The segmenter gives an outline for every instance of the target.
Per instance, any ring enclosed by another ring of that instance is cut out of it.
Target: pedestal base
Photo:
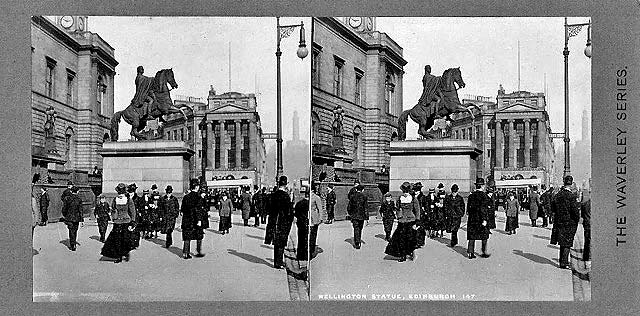
[[[409,141],[391,141],[388,152],[391,157],[389,179],[391,193],[399,193],[401,184],[406,181],[411,183],[422,182],[424,193],[430,188],[436,188],[439,183],[443,183],[448,193],[455,182],[459,187],[459,192],[465,195],[471,191],[476,178],[477,164],[476,159],[483,152],[470,140],[413,140]]]
[[[119,182],[127,184],[136,183],[139,195],[143,189],[150,189],[153,184],[157,185],[159,191],[163,193],[167,185],[171,185],[175,196],[182,197],[188,189],[189,179],[189,160],[194,152],[182,141],[153,140],[149,141],[105,142],[100,152],[103,157],[103,191],[106,196],[116,196],[115,188]]]

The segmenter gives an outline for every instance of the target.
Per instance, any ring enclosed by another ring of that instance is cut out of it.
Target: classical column
[[[524,155],[524,167],[530,167],[530,151],[531,145],[530,124],[530,119],[526,118],[528,119],[524,119],[525,144]]]
[[[496,137],[495,152],[495,167],[498,168],[502,168],[503,166],[503,159],[504,161],[503,154],[503,148],[504,136],[502,126],[502,120],[496,120],[495,123],[495,127],[496,131],[495,132]]]
[[[236,145],[236,168],[241,168],[241,149],[242,145],[241,124],[241,119],[236,119],[238,120],[234,120],[235,124]]]
[[[257,149],[256,129],[254,118],[251,118],[248,122],[249,126],[248,130],[249,144],[249,148],[247,149],[248,153],[249,161],[249,166],[250,168],[255,167],[256,163],[255,162],[255,156],[254,158],[255,153],[253,149],[255,145]]]
[[[516,154],[517,149],[516,144],[519,144],[516,140],[517,136],[516,129],[516,124],[515,119],[510,119],[509,122],[510,132],[509,159],[509,165],[514,168],[516,168],[517,167]]]
[[[541,119],[537,119],[538,125],[538,167],[544,167],[547,171],[550,170],[550,166],[546,166],[545,155],[547,148],[547,143],[546,122]]]
[[[228,169],[227,156],[227,150],[226,146],[227,142],[227,134],[225,130],[225,120],[221,120],[219,121],[220,129],[220,168],[223,169]]]
[[[215,127],[216,121],[213,121],[211,124],[207,124],[207,130],[209,134],[209,151],[208,158],[209,160],[207,164],[209,168],[214,169],[215,167],[215,149],[216,143],[215,136]]]

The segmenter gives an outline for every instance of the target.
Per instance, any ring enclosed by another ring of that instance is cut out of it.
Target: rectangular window
[[[201,158],[202,156],[202,150],[198,150],[198,158]]]
[[[340,97],[342,96],[342,92],[343,72],[344,60],[339,59],[338,57],[334,57],[335,61],[334,66],[334,91],[333,91],[335,95]]]
[[[48,57],[46,57],[46,61],[47,65],[46,65],[45,88],[45,92],[48,97],[53,98],[54,98],[54,91],[55,73],[56,61]]]
[[[319,73],[320,51],[316,49],[312,49],[312,64],[311,75],[312,85],[316,87],[319,87],[319,82],[320,78],[319,77]]]
[[[74,83],[75,73],[71,72],[72,71],[67,70],[67,87],[66,100],[68,105],[72,106],[73,104],[73,87]]]
[[[472,140],[473,140],[473,138],[472,127],[469,127],[468,130],[469,139]]]
[[[354,100],[354,101],[357,105],[361,105],[361,85],[363,76],[362,72],[357,69],[356,68],[355,81]]]

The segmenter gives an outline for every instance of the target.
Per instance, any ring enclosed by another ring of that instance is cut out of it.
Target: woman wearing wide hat
[[[417,226],[415,225],[416,221],[420,219],[420,208],[419,203],[413,194],[411,194],[411,184],[405,181],[400,188],[403,193],[398,200],[398,206],[396,218],[398,219],[398,225],[385,250],[386,254],[399,258],[398,262],[402,262],[407,259],[414,260],[415,258],[414,250],[416,249]]]
[[[132,225],[136,223],[132,221],[136,216],[136,209],[132,198],[127,195],[127,188],[124,183],[120,183],[115,189],[118,196],[113,199],[111,210],[111,219],[113,222],[113,227],[106,240],[102,249],[101,254],[106,257],[115,258],[115,263],[120,263],[122,260],[129,261],[129,253],[133,248],[131,234],[134,229]]]

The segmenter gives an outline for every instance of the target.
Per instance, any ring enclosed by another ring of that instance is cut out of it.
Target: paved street
[[[445,234],[445,238],[427,239],[426,244],[423,248],[416,250],[416,260],[401,263],[384,253],[386,243],[381,219],[372,218],[363,230],[363,242],[361,250],[352,247],[353,230],[349,221],[342,221],[320,226],[317,242],[321,252],[310,264],[311,300],[336,299],[349,299],[426,300],[430,299],[445,300],[557,300],[572,300],[571,270],[558,269],[558,245],[549,245],[550,228],[531,227],[528,216],[523,213],[519,217],[520,227],[515,235],[507,235],[504,231],[505,221],[504,212],[497,212],[496,227],[490,236],[489,245],[490,258],[478,258],[470,260],[466,257],[466,217],[459,233],[459,245],[453,249],[448,247],[450,234]],[[480,241],[476,241],[476,252],[480,253]],[[388,295],[385,297],[377,297],[373,295]]]
[[[233,214],[233,226],[227,236],[217,233],[218,221],[217,212],[210,212],[210,228],[206,230],[203,245],[204,258],[181,259],[182,243],[180,228],[173,232],[174,245],[168,249],[164,248],[165,235],[159,235],[157,239],[141,240],[140,247],[131,252],[131,261],[116,264],[100,255],[101,244],[95,219],[85,219],[84,227],[80,227],[78,234],[79,245],[76,252],[68,251],[68,231],[63,223],[51,223],[44,227],[37,226],[34,238],[33,275],[34,302],[59,301],[172,301],[254,300],[285,301],[292,299],[307,299],[308,284],[306,279],[301,279],[301,275],[306,277],[306,262],[301,263],[286,257],[286,265],[290,271],[273,269],[273,246],[263,244],[266,224],[259,227],[243,227],[241,216]],[[293,248],[296,244],[295,223],[291,231],[289,246],[286,252],[287,257],[296,257]],[[190,248],[195,254],[195,240]]]

